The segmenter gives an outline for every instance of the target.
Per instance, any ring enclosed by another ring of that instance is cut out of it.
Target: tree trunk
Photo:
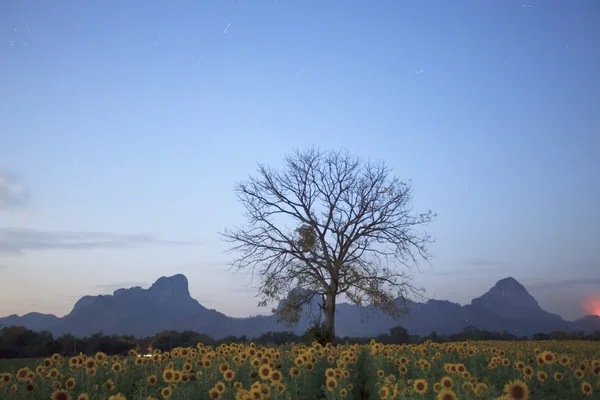
[[[324,308],[325,318],[324,329],[325,339],[328,343],[332,342],[335,336],[335,300],[335,294],[331,293],[325,295],[325,301]]]

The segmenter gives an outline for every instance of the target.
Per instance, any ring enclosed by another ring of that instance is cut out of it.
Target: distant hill
[[[311,306],[306,308],[298,324],[292,327],[278,323],[275,315],[240,318],[229,317],[215,310],[207,309],[190,296],[187,277],[178,274],[170,277],[160,277],[148,290],[137,287],[116,290],[113,295],[85,296],[75,303],[72,312],[61,318],[49,314],[31,313],[22,316],[12,315],[0,319],[1,326],[21,325],[36,331],[47,330],[56,336],[68,333],[78,337],[88,336],[98,332],[106,334],[131,335],[138,337],[150,336],[165,330],[193,330],[218,339],[231,335],[238,336],[256,337],[270,331],[292,331],[299,334],[306,330],[319,305],[316,299]],[[520,336],[530,336],[535,333],[549,333],[553,331],[575,332],[579,331],[590,332],[600,330],[600,317],[591,315],[575,321],[564,321],[560,316],[544,311],[535,300],[519,282],[509,277],[499,281],[486,293],[464,306],[447,301],[431,300],[423,303],[407,301],[409,313],[395,320],[380,313],[372,307],[360,308],[352,304],[342,303],[337,306],[336,336],[369,337],[388,332],[391,327],[402,325],[409,333],[425,336],[434,331],[440,334],[460,333],[467,325],[483,330],[499,332],[505,331]]]

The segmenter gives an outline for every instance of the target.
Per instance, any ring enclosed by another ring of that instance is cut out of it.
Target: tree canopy
[[[314,296],[321,296],[328,339],[333,338],[336,297],[343,294],[352,303],[363,306],[372,305],[391,315],[398,315],[404,311],[403,303],[397,300],[419,291],[412,283],[405,269],[431,259],[427,246],[433,241],[430,235],[417,230],[434,220],[435,216],[430,210],[424,213],[413,213],[411,184],[391,175],[391,169],[382,162],[363,161],[343,150],[326,152],[311,148],[304,151],[297,150],[285,158],[282,169],[275,169],[262,164],[258,164],[258,175],[235,185],[235,193],[245,209],[246,225],[223,231],[222,237],[231,244],[229,251],[236,255],[231,265],[238,270],[248,270],[262,278],[258,293],[262,300],[261,305],[286,299],[277,310],[285,320],[295,321],[299,318],[303,305],[311,301]]]

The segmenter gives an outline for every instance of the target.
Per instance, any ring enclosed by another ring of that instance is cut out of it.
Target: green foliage
[[[327,342],[327,337],[324,323],[317,319],[314,319],[309,327],[304,333],[301,337],[301,342],[306,344],[310,344],[314,342],[317,342],[324,346]]]

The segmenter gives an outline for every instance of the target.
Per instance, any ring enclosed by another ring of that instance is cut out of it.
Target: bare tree
[[[334,323],[337,296],[343,294],[353,303],[361,306],[372,305],[386,313],[395,316],[405,313],[404,303],[397,298],[405,299],[407,294],[420,292],[410,282],[410,278],[403,270],[431,257],[426,245],[434,241],[427,233],[420,233],[415,229],[435,220],[435,213],[413,214],[411,209],[412,191],[410,184],[390,176],[391,170],[383,163],[364,162],[344,151],[324,152],[314,148],[304,151],[297,151],[285,158],[283,170],[278,170],[259,164],[257,176],[236,185],[235,190],[246,211],[247,227],[224,230],[221,236],[231,244],[228,250],[237,255],[231,266],[238,270],[249,270],[262,279],[257,293],[263,300],[258,304],[265,306],[268,302],[286,299],[277,311],[284,320],[295,322],[300,318],[302,307],[316,296],[322,296],[322,307],[326,340],[333,340],[335,333]]]

